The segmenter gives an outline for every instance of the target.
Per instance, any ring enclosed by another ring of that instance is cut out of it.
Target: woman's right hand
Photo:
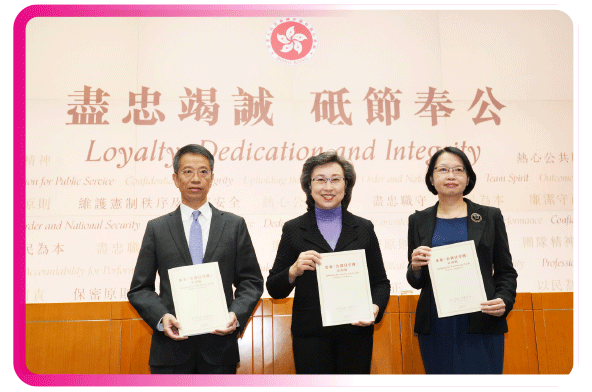
[[[426,246],[420,246],[413,250],[411,261],[411,266],[413,271],[420,271],[422,266],[427,266],[430,259],[431,252],[431,248]]]
[[[301,253],[295,263],[290,267],[289,272],[289,280],[292,285],[296,278],[301,275],[307,270],[316,270],[316,264],[321,265],[320,259],[323,257],[319,253],[313,250],[309,250]]]

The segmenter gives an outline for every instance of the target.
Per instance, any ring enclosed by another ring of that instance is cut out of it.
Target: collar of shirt
[[[206,202],[197,210],[201,212],[199,220],[201,225],[201,217],[205,218],[208,222],[211,220],[212,212],[209,202]],[[182,218],[183,221],[192,221],[192,215],[195,210],[181,202],[180,206]]]

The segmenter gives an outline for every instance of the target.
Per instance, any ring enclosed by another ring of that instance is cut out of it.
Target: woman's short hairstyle
[[[459,149],[455,147],[445,147],[442,149],[437,151],[430,159],[427,171],[425,178],[425,182],[427,186],[429,191],[435,195],[437,195],[437,191],[432,183],[433,174],[435,167],[437,161],[440,155],[445,152],[453,154],[459,157],[462,161],[468,177],[468,184],[464,190],[463,195],[469,194],[473,189],[476,183],[476,175],[472,168],[471,164],[468,158],[464,152]]]
[[[200,145],[194,144],[189,144],[179,149],[175,155],[173,161],[173,168],[175,173],[178,173],[180,166],[180,160],[182,156],[189,153],[192,154],[199,154],[205,157],[209,161],[210,169],[213,173],[214,167],[214,158],[210,151],[204,147]]]
[[[339,164],[342,168],[346,184],[345,193],[344,197],[341,203],[343,209],[347,209],[352,197],[352,191],[356,181],[356,174],[353,166],[350,162],[333,150],[331,150],[309,157],[304,164],[300,180],[301,186],[307,197],[306,202],[308,211],[314,210],[315,203],[311,193],[311,177],[315,167],[321,165],[323,165],[334,162]]]

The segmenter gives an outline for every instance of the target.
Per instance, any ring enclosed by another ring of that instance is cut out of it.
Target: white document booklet
[[[217,261],[203,264],[173,268],[168,271],[170,280],[177,319],[183,328],[178,331],[181,336],[189,336],[210,333],[216,329],[225,328],[229,320],[229,316],[219,268]]]
[[[439,318],[481,311],[480,303],[487,301],[479,263],[476,252],[474,240],[432,248],[430,260],[428,267]]]
[[[354,323],[360,321],[373,321],[372,300],[365,254],[365,250],[356,250],[322,254],[321,265],[316,268],[323,326],[328,326]]]

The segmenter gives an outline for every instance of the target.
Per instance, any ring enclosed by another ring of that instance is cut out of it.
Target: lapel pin
[[[471,220],[476,223],[478,223],[482,221],[482,219],[481,215],[477,213],[473,213],[471,216]]]

